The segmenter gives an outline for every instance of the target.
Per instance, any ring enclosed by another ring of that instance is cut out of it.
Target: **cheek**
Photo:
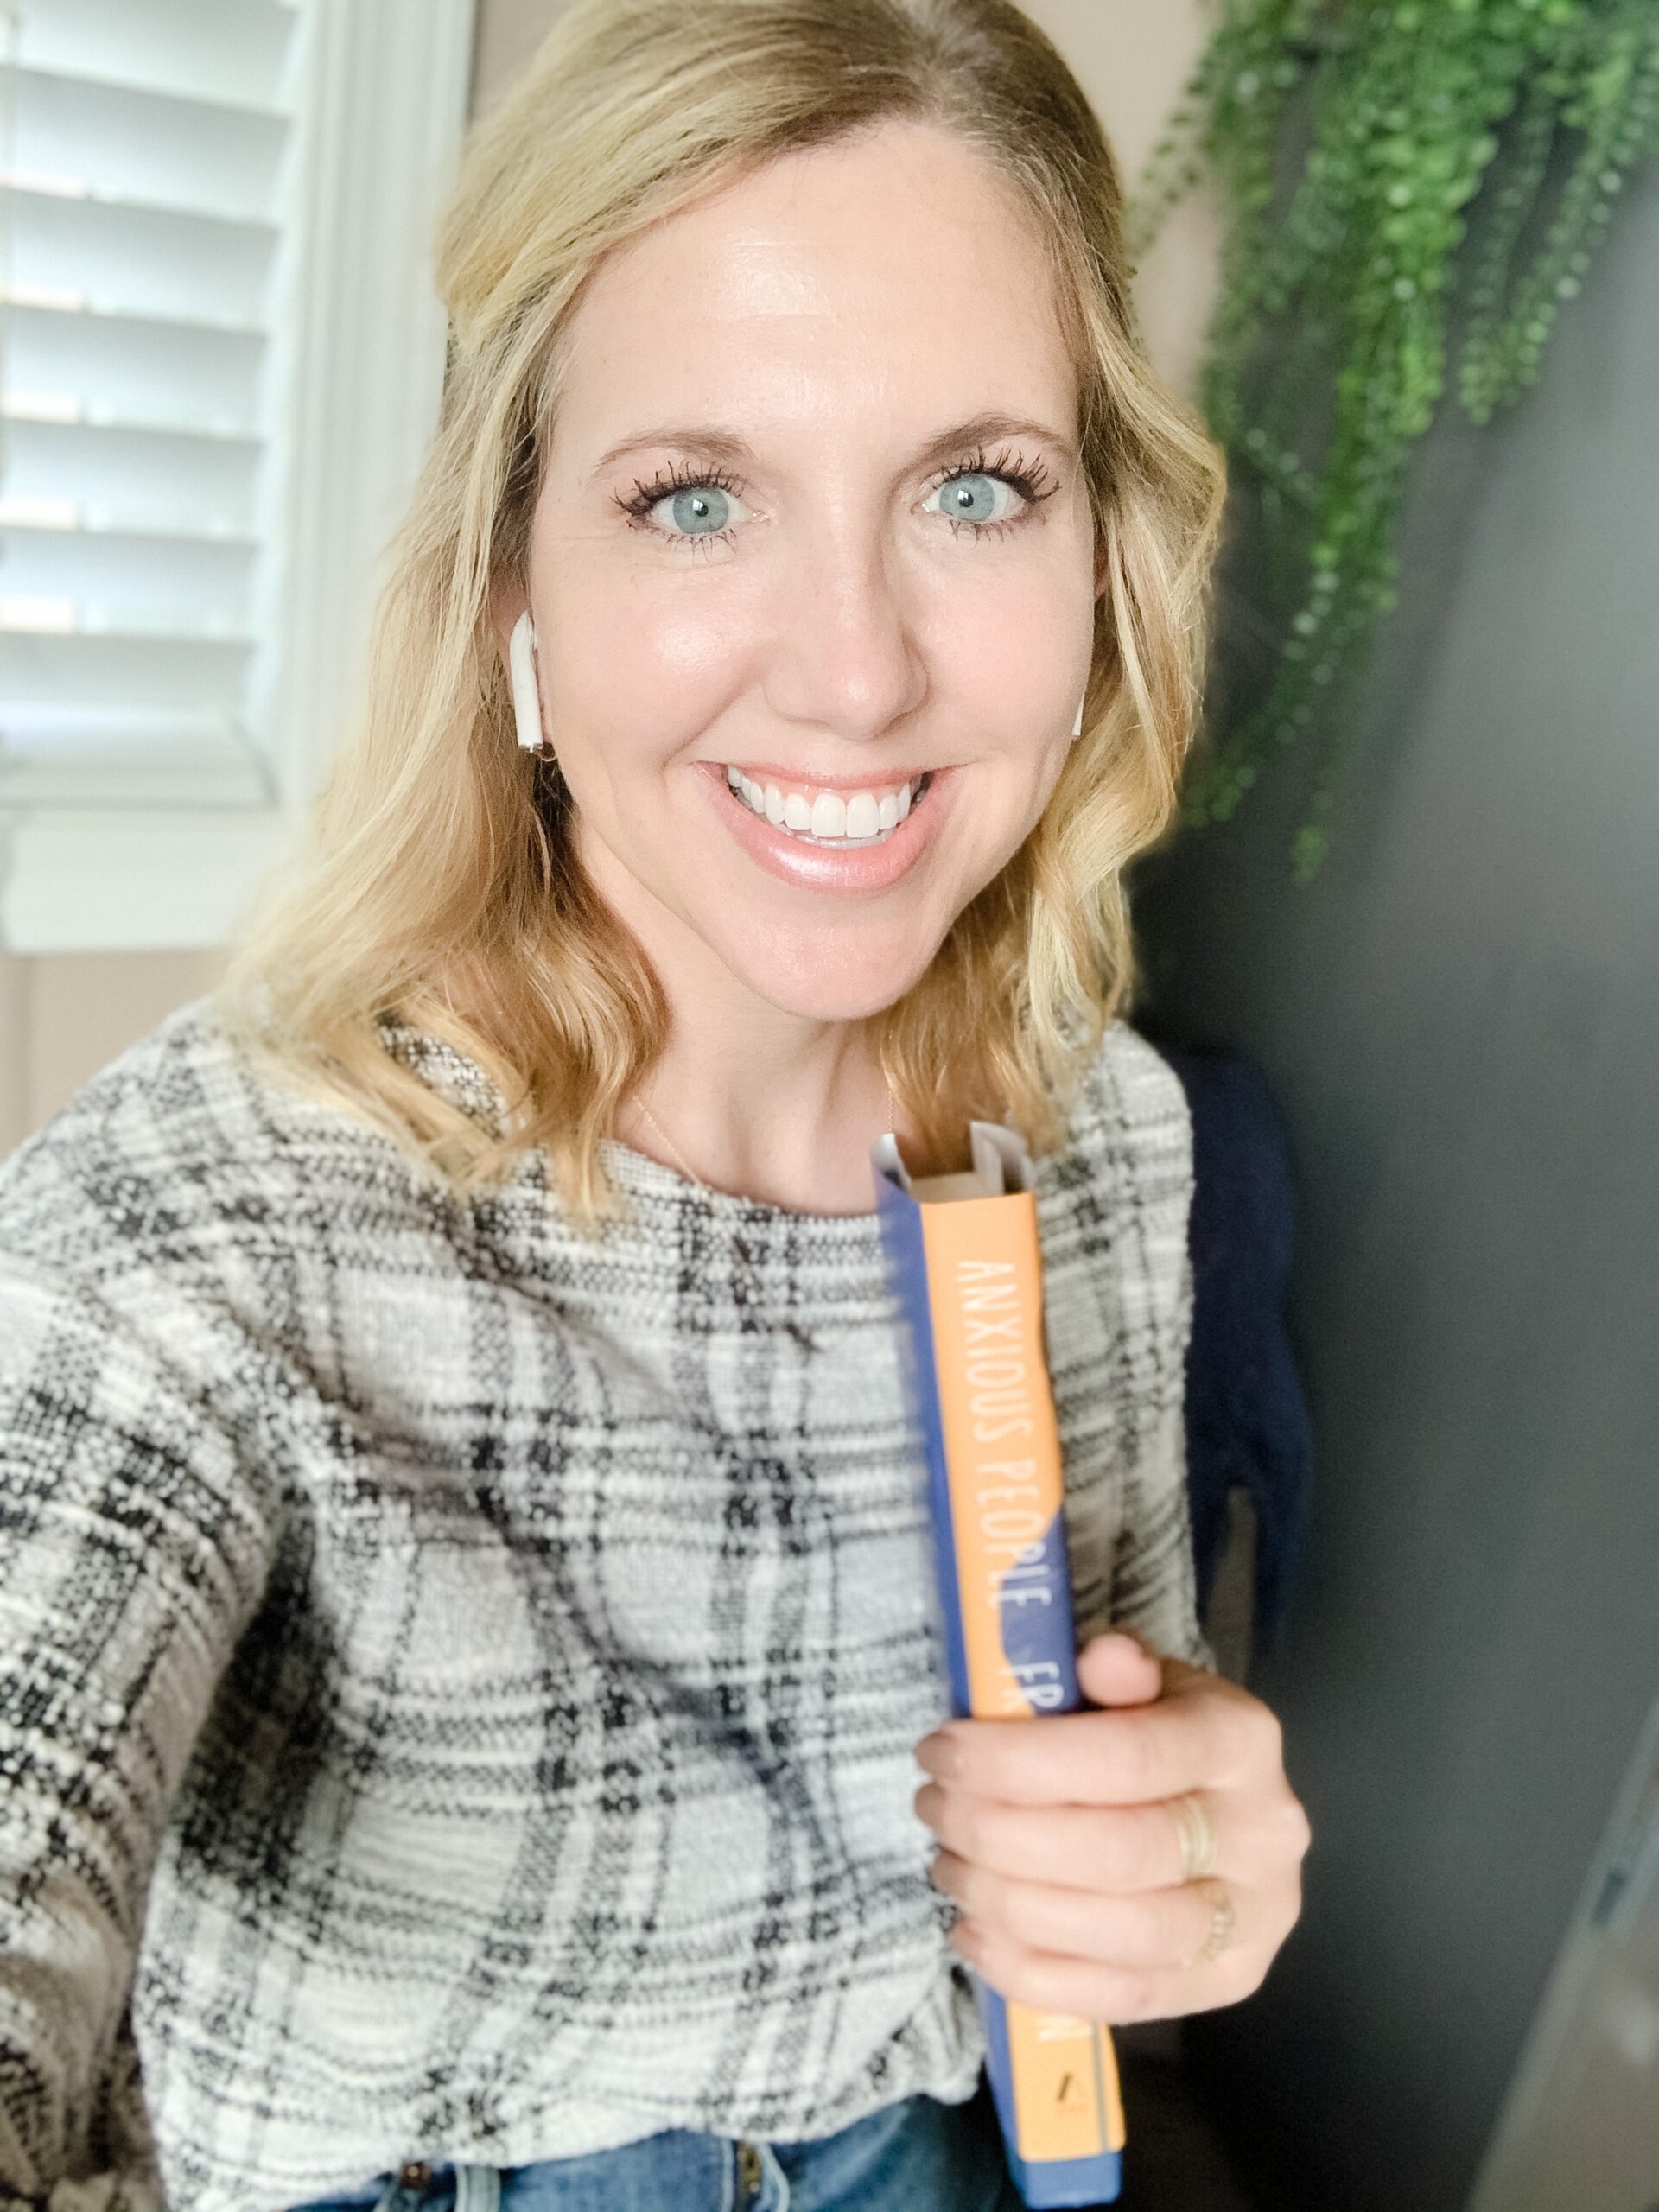
[[[1034,766],[1058,733],[1068,738],[1093,637],[1094,606],[1086,578],[1052,570],[1012,572],[1012,563],[997,575],[993,550],[963,553],[963,563],[983,560],[983,571],[957,576],[934,594],[928,631],[936,681],[988,734],[997,733],[1011,751],[1031,755]]]
[[[689,741],[718,715],[748,679],[756,623],[742,594],[710,587],[714,580],[700,574],[642,573],[641,564],[617,558],[588,558],[549,563],[539,594],[550,609],[542,665],[550,674],[551,698],[580,723],[652,732],[652,752]]]

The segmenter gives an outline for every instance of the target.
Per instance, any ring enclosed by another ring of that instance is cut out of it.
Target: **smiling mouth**
[[[766,822],[779,833],[801,843],[832,849],[857,849],[885,844],[924,798],[933,780],[931,770],[910,783],[881,793],[866,790],[849,796],[820,790],[810,802],[803,791],[756,780],[733,766],[726,769],[728,790],[733,802]],[[849,834],[855,826],[861,834]]]

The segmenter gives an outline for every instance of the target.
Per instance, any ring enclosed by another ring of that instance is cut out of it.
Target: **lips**
[[[770,874],[798,888],[847,895],[867,894],[889,889],[919,863],[940,833],[954,797],[955,770],[933,770],[925,795],[884,840],[862,843],[812,842],[756,815],[728,785],[721,763],[696,763],[719,823],[747,855]]]

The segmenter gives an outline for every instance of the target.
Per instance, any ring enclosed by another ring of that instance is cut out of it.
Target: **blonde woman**
[[[1122,1019],[1133,973],[1120,871],[1164,830],[1196,714],[1221,463],[1137,352],[1127,306],[1116,174],[1094,117],[1054,51],[1007,0],[578,0],[472,145],[440,245],[454,353],[443,417],[384,600],[365,724],[344,743],[310,836],[216,993],[175,1014],[99,1075],[0,1173],[0,2193],[62,2212],[263,2212],[311,2202],[384,2208],[987,2208],[1013,2202],[976,2088],[982,2052],[963,1959],[1011,1998],[1118,2023],[1230,2004],[1256,1987],[1297,1914],[1306,1829],[1268,1710],[1214,1673],[1194,1616],[1180,1438],[1189,1134],[1173,1074]],[[947,1725],[868,1160],[889,1125],[914,1170],[957,1164],[970,1115],[1014,1120],[1040,1157],[1039,1203],[1089,1712],[1030,1731]]]

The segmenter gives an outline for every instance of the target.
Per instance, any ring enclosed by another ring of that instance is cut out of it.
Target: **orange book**
[[[901,1324],[901,1349],[911,1408],[923,1442],[942,1628],[953,1709],[958,1716],[1036,1720],[1079,1707],[1058,1434],[1045,1347],[1041,1254],[1032,1165],[1024,1142],[1012,1128],[972,1122],[970,1172],[912,1180],[891,1134],[871,1148],[886,1262]],[[1109,2202],[1119,2196],[1124,2126],[1115,2053],[1105,2027],[1007,2003],[976,1980],[993,2090],[1014,2181],[1033,2212]]]

